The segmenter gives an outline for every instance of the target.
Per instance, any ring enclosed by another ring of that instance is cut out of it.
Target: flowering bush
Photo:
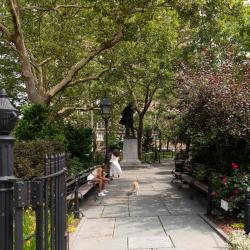
[[[229,249],[234,250],[250,250],[250,236],[244,235],[244,232],[239,230],[232,233],[229,238]]]
[[[220,208],[221,199],[225,200],[230,203],[229,204],[229,212],[235,215],[241,215],[244,208],[245,192],[246,194],[247,189],[250,185],[250,174],[246,174],[241,172],[239,167],[237,163],[233,163],[231,164],[232,170],[232,175],[230,176],[226,176],[218,175],[213,178],[213,186],[214,192],[212,192],[212,196],[217,206],[217,208]]]

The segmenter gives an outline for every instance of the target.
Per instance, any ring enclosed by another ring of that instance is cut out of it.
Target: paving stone
[[[107,199],[103,199],[102,204],[105,205],[128,205],[128,197],[110,197],[112,198],[107,197]]]
[[[113,235],[114,230],[115,220],[114,218],[99,218],[97,219],[86,219],[78,233],[76,237],[76,241],[83,238],[85,239],[88,238],[102,238],[107,237],[111,238]]]
[[[102,216],[105,217],[128,217],[129,215],[128,205],[113,205],[108,206],[105,206],[104,209]]]
[[[215,233],[211,227],[202,220],[200,216],[192,215],[179,216],[169,216],[159,216],[165,229],[167,234],[171,237],[175,246],[180,248],[183,247],[186,249],[194,250],[202,247],[202,250],[205,248],[208,249],[212,249],[220,247],[226,247],[226,243]],[[204,247],[204,242],[206,243]]]
[[[108,239],[100,239],[96,238],[92,239],[88,239],[80,238],[82,239],[78,239],[76,243],[72,246],[74,250],[127,250],[127,238],[123,238],[115,239],[112,238]]]
[[[83,207],[82,212],[85,217],[90,218],[99,218],[103,215],[102,214],[104,207],[103,205],[98,205],[100,206],[91,206]]]
[[[114,237],[128,237],[151,236],[149,237],[158,236],[165,236],[165,233],[162,227],[158,218],[159,217],[129,217],[127,218],[117,218],[116,221],[115,229],[114,233]]]
[[[152,200],[154,199],[149,199],[147,200],[135,200],[130,202],[129,207],[130,216],[151,216],[168,215],[170,214],[168,210],[160,200],[158,199]]]
[[[145,249],[160,248],[173,248],[173,245],[169,237],[167,236],[156,236],[152,237],[129,237],[128,240],[128,248],[129,250],[140,249]]]
[[[130,208],[130,214],[129,212],[130,217],[138,216],[143,217],[143,216],[148,217],[150,217],[162,215],[162,216],[164,215],[168,215],[170,214],[168,210],[166,208],[158,209],[160,208],[156,209],[149,209],[145,210],[143,207],[139,208],[141,207],[137,207],[135,208]]]

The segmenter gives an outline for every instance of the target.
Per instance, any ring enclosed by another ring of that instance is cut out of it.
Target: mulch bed
[[[233,218],[229,217],[222,218],[218,218],[214,216],[207,216],[208,218],[220,228],[227,234],[229,235],[232,232],[236,230],[230,226],[232,225],[230,224],[237,223],[241,223],[243,222],[238,219]]]

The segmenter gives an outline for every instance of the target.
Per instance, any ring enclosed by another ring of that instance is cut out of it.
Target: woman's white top
[[[112,154],[111,157],[110,161],[111,163],[114,162],[119,162],[119,157],[116,157],[116,156]]]

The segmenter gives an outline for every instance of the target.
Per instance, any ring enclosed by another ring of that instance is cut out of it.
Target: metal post
[[[11,130],[14,128],[17,116],[15,112],[16,110],[11,104],[4,89],[0,93],[0,249],[7,250],[13,250],[13,187],[14,189],[13,183],[15,179],[13,175],[13,168],[14,156],[13,152],[14,144],[15,139],[10,136]]]
[[[211,215],[212,209],[212,189],[211,176],[209,176],[208,179],[208,187],[207,202],[207,215]]]
[[[13,154],[14,138],[7,136],[0,136],[0,233],[0,249],[8,250],[13,249],[13,184],[12,180],[14,180],[13,173]]]
[[[105,121],[105,163],[108,164],[109,160],[109,155],[108,140],[108,120],[107,118],[103,121]]]
[[[161,130],[159,130],[159,163],[161,163],[161,157],[162,147],[161,134]]]
[[[244,229],[246,234],[248,235],[250,232],[250,190],[248,190],[246,194],[245,203],[245,210],[244,225]]]
[[[74,215],[76,216],[73,216],[77,219],[81,218],[80,217],[80,211],[79,196],[79,182],[78,177],[76,177],[75,184],[75,189],[74,196],[75,202],[74,200],[75,204],[75,208]]]

